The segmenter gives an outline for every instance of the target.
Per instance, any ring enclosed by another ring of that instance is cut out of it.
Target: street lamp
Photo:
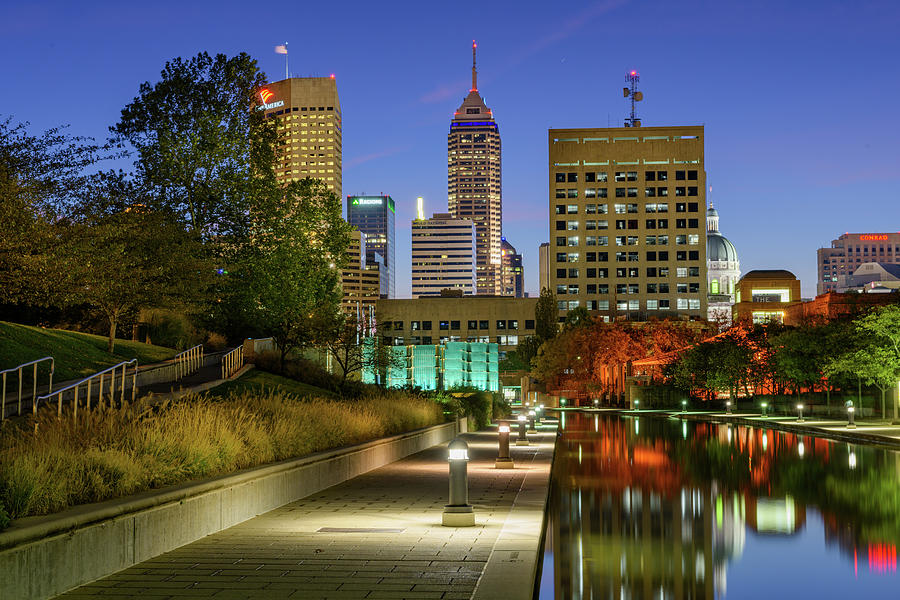
[[[686,411],[687,401],[688,400],[684,399],[681,401],[682,407],[682,411],[680,412],[684,413]]]
[[[640,402],[639,398],[634,400],[635,410],[639,411],[640,409]]]
[[[536,432],[535,421],[536,414],[534,410],[529,410],[528,415],[529,430],[533,432]]]
[[[518,437],[516,441],[516,446],[525,446],[529,445],[526,432],[526,422],[527,418],[524,414],[520,414],[517,419],[519,427],[518,430]]]
[[[498,428],[499,434],[499,444],[498,457],[495,461],[495,468],[500,469],[510,469],[514,468],[514,463],[510,456],[509,447],[509,439],[510,427],[508,423],[501,423]]]
[[[798,414],[799,414],[797,422],[800,423],[804,422],[803,419],[803,411],[804,405],[801,403],[796,405],[797,411],[798,409]]]
[[[761,404],[762,412],[762,417],[765,418],[767,417],[767,408],[768,404],[766,402],[762,402]]]
[[[728,401],[726,401],[726,413],[728,414],[732,414],[732,404],[730,400]]]
[[[593,404],[594,408],[598,408],[599,404],[599,399],[595,398],[593,400]]]
[[[466,442],[458,438],[450,442],[448,448],[449,454],[448,458],[449,466],[449,502],[444,508],[442,519],[442,526],[456,527],[475,526],[474,508],[468,504],[468,488],[467,477],[468,447]]]
[[[855,406],[852,406],[847,407],[848,415],[849,422],[848,423],[847,428],[851,429],[855,429],[856,427],[854,420]]]

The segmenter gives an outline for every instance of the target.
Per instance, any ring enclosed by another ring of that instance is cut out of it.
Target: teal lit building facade
[[[386,383],[388,387],[415,387],[425,390],[447,390],[463,387],[495,392],[500,392],[498,343],[445,342],[439,345],[424,345],[394,346],[389,349],[394,353],[394,359],[386,374]],[[363,373],[364,381],[375,381],[374,373]]]

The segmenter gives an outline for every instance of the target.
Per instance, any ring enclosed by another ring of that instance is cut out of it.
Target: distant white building
[[[417,219],[412,221],[412,294],[414,298],[426,296],[440,296],[443,289],[460,289],[463,295],[474,295],[476,290],[476,238],[474,222],[468,219],[455,219],[448,213],[436,213],[429,219]]]
[[[739,259],[734,245],[719,232],[719,215],[711,205],[707,212],[707,244],[708,320],[728,326],[731,322],[731,307],[735,302],[735,290],[741,275]]]

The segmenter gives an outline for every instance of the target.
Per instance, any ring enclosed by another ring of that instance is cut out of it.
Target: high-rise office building
[[[335,78],[331,77],[318,77],[290,78],[268,84],[258,92],[259,105],[256,110],[264,110],[267,118],[278,118],[278,128],[283,137],[283,144],[280,148],[276,173],[280,181],[291,181],[311,177],[321,179],[340,197],[342,193],[342,119]]]
[[[366,263],[366,234],[359,231],[352,231],[350,243],[348,250],[348,262],[342,272],[341,285],[343,293],[342,308],[346,315],[368,315],[373,311],[377,301],[380,297],[381,277],[379,263]]]
[[[522,255],[517,252],[514,246],[507,241],[505,237],[501,239],[501,288],[500,295],[505,296],[513,296],[519,298],[524,297],[524,276]]]
[[[831,247],[817,249],[817,295],[838,289],[838,283],[841,276],[850,277],[861,264],[872,262],[878,262],[886,264],[900,264],[900,233],[846,233],[831,242]]]
[[[448,137],[448,211],[455,219],[470,219],[476,226],[477,294],[501,295],[501,246],[502,224],[501,171],[501,143],[499,129],[490,110],[478,92],[475,59],[476,46],[473,41],[472,88],[453,116]]]
[[[567,311],[581,306],[606,319],[618,317],[638,320],[675,314],[705,319],[707,308],[704,143],[702,126],[682,127],[640,127],[549,130],[549,213],[551,244],[550,284],[558,299],[561,319]]]
[[[469,219],[456,219],[446,213],[436,213],[429,219],[417,219],[412,222],[412,294],[414,298],[426,296],[439,296],[444,289],[460,290],[465,295],[475,294],[475,224]]]
[[[366,235],[366,262],[371,265],[377,262],[376,254],[380,255],[383,265],[382,278],[385,284],[381,290],[381,295],[390,298],[395,298],[395,207],[393,199],[389,195],[367,196],[368,195],[356,196],[349,195],[347,199],[346,207],[347,221]]]

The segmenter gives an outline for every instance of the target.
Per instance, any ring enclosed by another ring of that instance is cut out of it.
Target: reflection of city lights
[[[730,425],[727,429],[727,439],[729,443],[732,441],[732,429]]]
[[[805,447],[803,442],[801,440],[798,445],[798,453],[800,457],[803,457],[805,453]]]
[[[683,439],[687,440],[687,425],[686,421],[684,422],[682,422],[682,429]]]
[[[764,451],[767,449],[767,441],[768,437],[764,432],[764,434],[762,438],[762,447]]]
[[[857,462],[857,458],[854,452],[852,450],[849,455],[848,460],[849,468],[854,469],[856,468]]]
[[[634,423],[635,425],[635,433],[636,435],[639,434],[639,420],[637,419],[636,418]]]
[[[582,464],[582,446],[583,445],[579,444],[578,449],[578,460],[579,464]]]

